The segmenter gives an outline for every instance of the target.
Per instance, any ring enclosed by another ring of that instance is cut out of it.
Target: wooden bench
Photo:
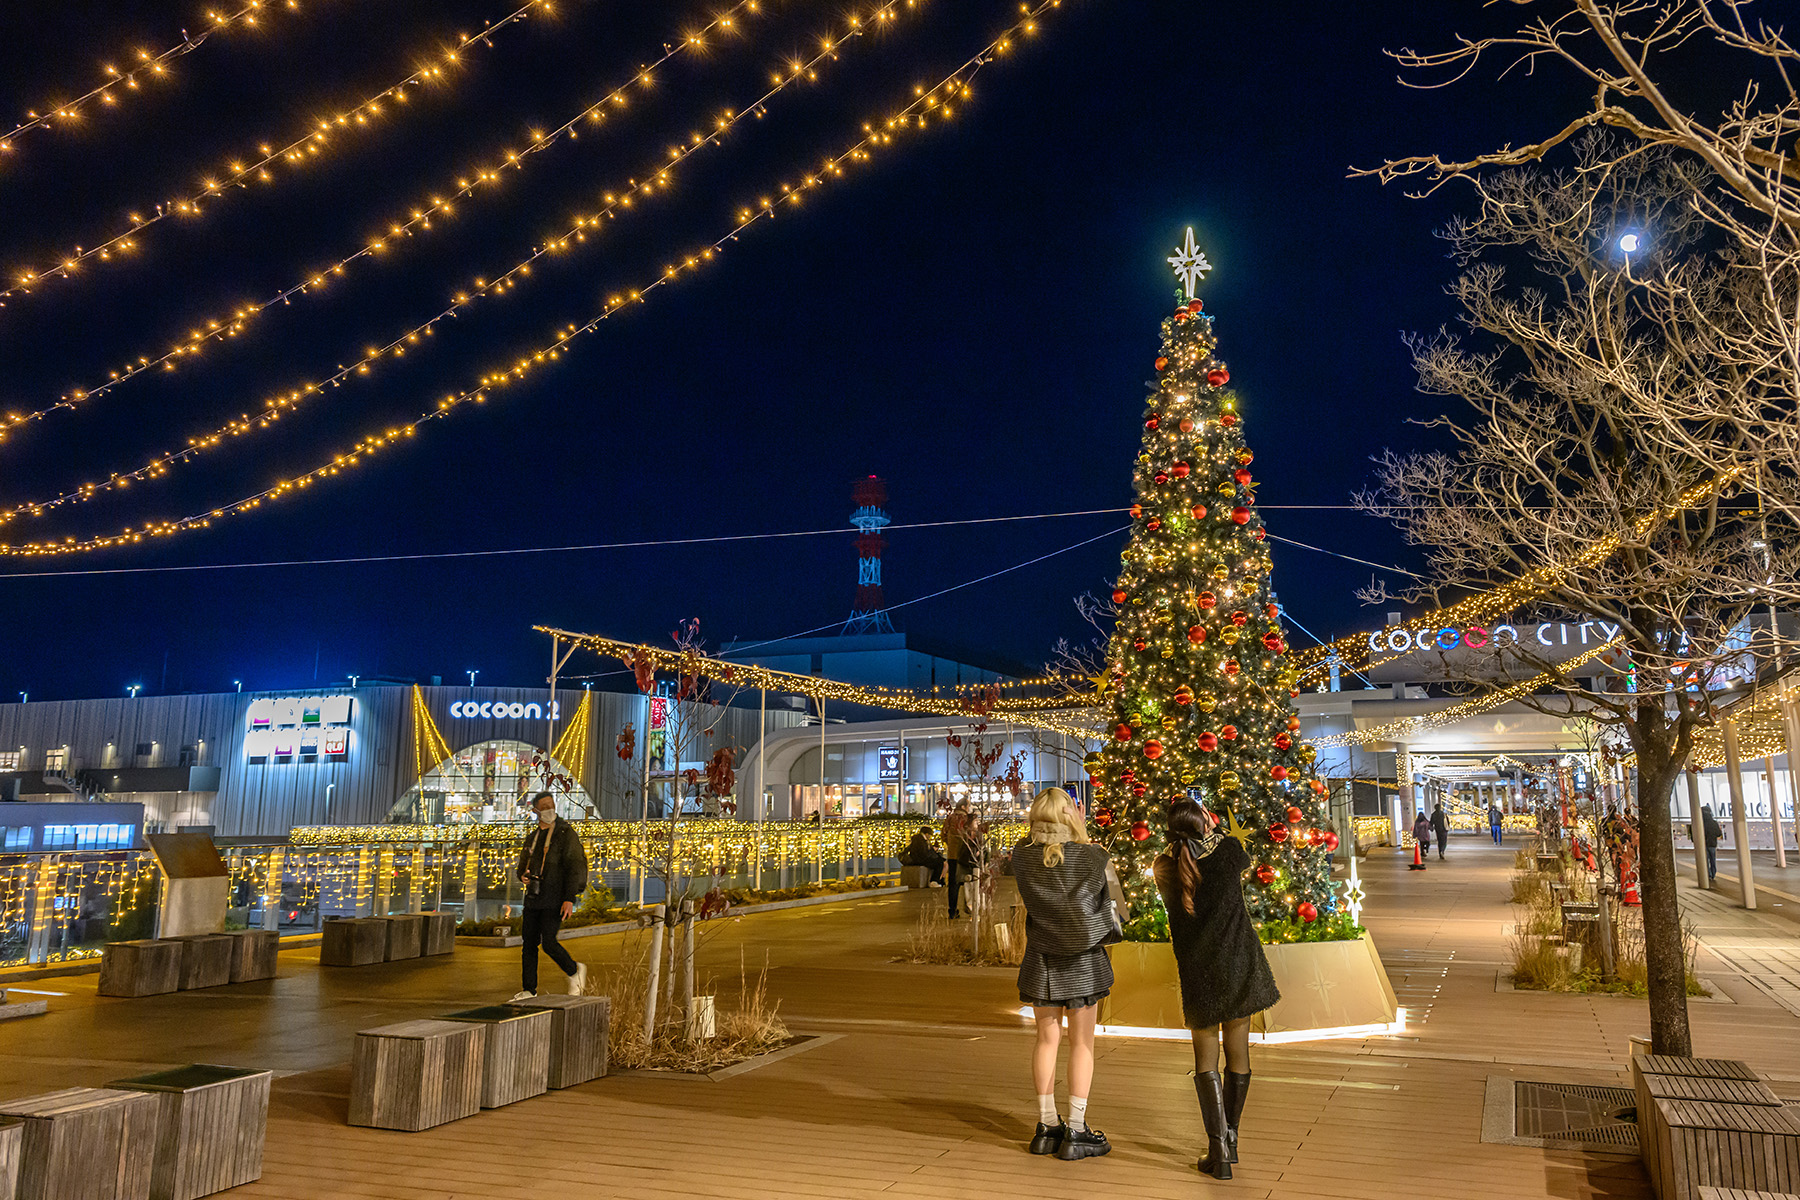
[[[104,946],[101,969],[97,986],[98,995],[117,997],[141,997],[175,992],[180,988],[183,953],[180,942],[153,939],[143,939],[109,943]]]
[[[280,936],[277,930],[252,929],[231,932],[228,936],[233,938],[230,982],[237,983],[276,978]]]
[[[181,947],[181,964],[179,977],[181,990],[195,990],[230,984],[235,942],[232,936],[222,934],[187,935],[166,940],[178,942]]]
[[[455,944],[456,917],[447,912],[422,913],[423,920],[420,953],[421,957],[434,956],[453,953]]]
[[[910,889],[919,889],[928,888],[931,881],[931,874],[929,868],[921,866],[902,866],[900,870],[900,881],[902,885]]]
[[[359,1032],[354,1046],[348,1124],[405,1131],[419,1131],[475,1114],[480,1111],[487,1026],[460,1021],[414,1020]]]
[[[110,1089],[74,1088],[0,1103],[0,1116],[17,1117],[23,1122],[18,1200],[149,1200],[159,1112],[155,1098],[142,1093]]]
[[[445,1015],[442,1020],[478,1024],[487,1029],[483,1067],[480,1106],[490,1110],[545,1093],[548,1085],[552,1015],[547,1009],[507,1005],[492,1005]]]
[[[320,960],[321,966],[364,966],[387,961],[387,923],[382,918],[339,918],[326,921],[323,925]]]
[[[1800,1195],[1792,1193],[1778,1193],[1706,1186],[1698,1188],[1699,1200],[1800,1200]]]
[[[545,995],[518,1002],[518,1007],[547,1010],[551,1015],[547,1085],[550,1089],[561,1089],[604,1077],[608,1071],[610,1001],[608,997]]]
[[[385,953],[386,961],[420,958],[424,918],[419,914],[401,914],[384,917],[387,935]]]
[[[152,1200],[192,1200],[256,1180],[261,1176],[272,1073],[268,1071],[197,1064],[113,1082],[109,1087],[153,1095],[159,1109],[159,1127],[154,1150],[150,1192]]]
[[[1660,1179],[1661,1162],[1667,1157],[1668,1129],[1661,1124],[1656,1100],[1673,1099],[1712,1103],[1743,1104],[1780,1108],[1782,1103],[1742,1061],[1698,1059],[1669,1056],[1642,1055],[1631,1058],[1634,1089],[1637,1097],[1640,1155],[1653,1186],[1660,1194],[1664,1185]]]
[[[1655,1176],[1661,1200],[1698,1200],[1700,1186],[1733,1187],[1755,1191],[1791,1192],[1800,1187],[1800,1122],[1784,1109],[1753,1105],[1708,1103],[1700,1101],[1661,1099],[1655,1101],[1658,1127],[1666,1132],[1657,1143]]]

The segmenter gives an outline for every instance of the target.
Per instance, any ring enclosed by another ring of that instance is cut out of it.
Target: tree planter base
[[[1266,955],[1282,998],[1274,1007],[1254,1017],[1252,1037],[1265,1042],[1395,1032],[1399,1018],[1396,997],[1371,939],[1366,935],[1356,940],[1264,946]],[[1135,1029],[1179,1031],[1184,1028],[1178,978],[1172,947],[1167,943],[1123,943],[1109,947],[1115,978],[1111,995],[1102,1004],[1099,1024],[1119,1033]]]

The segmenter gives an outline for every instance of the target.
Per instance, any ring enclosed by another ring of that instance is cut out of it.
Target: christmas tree
[[[1166,813],[1171,801],[1190,796],[1212,809],[1255,864],[1243,882],[1247,907],[1266,942],[1354,936],[1332,888],[1331,857],[1338,836],[1323,829],[1326,789],[1313,773],[1314,749],[1299,740],[1299,722],[1291,701],[1297,673],[1285,662],[1286,645],[1270,583],[1271,562],[1259,516],[1240,406],[1194,286],[1209,268],[1189,229],[1186,247],[1170,260],[1186,285],[1173,314],[1162,321],[1162,346],[1143,418],[1143,442],[1135,467],[1134,524],[1113,596],[1118,615],[1099,688],[1110,715],[1104,748],[1088,760],[1095,786],[1094,825],[1115,856],[1132,910],[1133,934],[1154,938],[1166,925],[1148,865],[1166,844]]]

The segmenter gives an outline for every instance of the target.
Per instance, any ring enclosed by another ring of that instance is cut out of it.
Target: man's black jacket
[[[539,877],[539,885],[535,896],[528,889],[523,901],[524,907],[557,909],[565,902],[576,903],[587,887],[589,868],[585,850],[571,825],[559,816],[549,830],[535,824],[527,835],[518,866],[521,879],[528,873]],[[548,847],[543,844],[547,835]]]

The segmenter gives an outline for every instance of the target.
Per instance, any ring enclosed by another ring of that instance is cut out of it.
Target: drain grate
[[[1493,1076],[1489,1080],[1483,1125],[1483,1141],[1544,1148],[1583,1149],[1609,1153],[1636,1153],[1638,1146],[1634,1091],[1611,1086],[1536,1082]]]

